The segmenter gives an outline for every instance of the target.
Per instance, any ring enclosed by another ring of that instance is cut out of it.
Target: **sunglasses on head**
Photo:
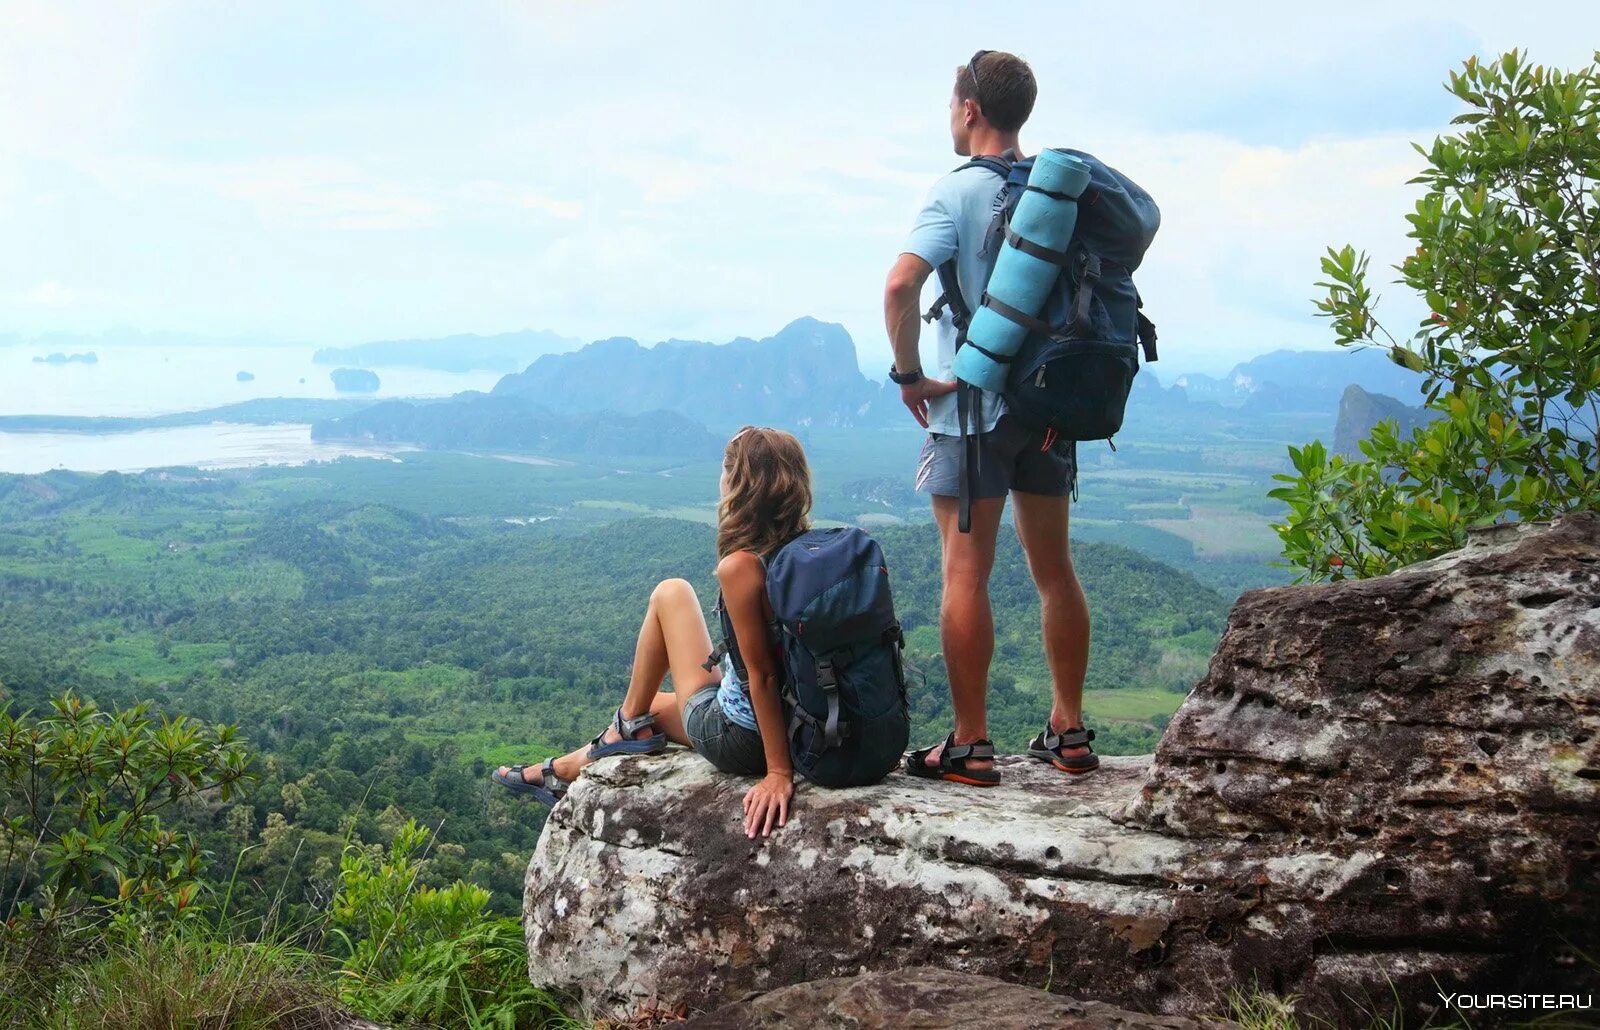
[[[977,71],[978,62],[991,51],[985,50],[978,50],[967,63],[967,68],[972,81],[976,100],[981,110],[986,106],[983,97],[981,83]]]

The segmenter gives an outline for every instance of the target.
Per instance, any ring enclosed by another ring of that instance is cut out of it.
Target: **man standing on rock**
[[[943,587],[940,618],[942,646],[955,715],[954,731],[940,744],[912,752],[905,761],[911,774],[989,787],[1000,783],[986,722],[987,677],[994,649],[994,626],[987,586],[1007,494],[1013,498],[1015,527],[1041,600],[1043,641],[1055,697],[1047,725],[1030,746],[1028,753],[1069,773],[1088,772],[1098,765],[1080,709],[1091,633],[1087,603],[1072,565],[1068,539],[1068,505],[1076,475],[1075,451],[1061,454],[1006,414],[999,394],[982,391],[982,423],[967,428],[976,435],[979,458],[971,488],[971,533],[959,530],[959,475],[962,443],[952,369],[959,333],[949,311],[938,320],[938,379],[923,374],[919,348],[921,288],[935,269],[952,262],[967,311],[977,311],[995,255],[984,247],[1006,179],[987,165],[970,160],[934,185],[887,280],[884,311],[895,360],[890,372],[910,413],[929,433],[921,452],[916,489],[930,494],[942,544]],[[1038,88],[1028,63],[1010,53],[981,51],[957,70],[950,106],[950,131],[957,155],[1021,158],[1019,132],[1032,110]]]

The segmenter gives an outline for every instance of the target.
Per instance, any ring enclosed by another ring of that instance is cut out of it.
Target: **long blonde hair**
[[[812,485],[808,462],[799,441],[790,433],[775,429],[746,426],[733,436],[726,447],[722,466],[727,474],[727,489],[718,506],[717,546],[719,558],[744,549],[768,557],[789,540],[810,528],[809,512],[812,502]]]

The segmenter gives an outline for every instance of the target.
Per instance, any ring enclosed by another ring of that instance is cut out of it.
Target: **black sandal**
[[[635,734],[642,729],[656,725],[656,719],[653,713],[647,711],[642,715],[630,718],[624,717],[619,707],[611,721],[619,736],[620,740],[609,742],[604,741],[604,731],[592,740],[586,756],[592,761],[615,754],[657,754],[665,749],[669,742],[664,732],[657,730],[644,738],[635,738]]]
[[[523,773],[527,765],[511,765],[503,777],[498,770],[491,774],[492,779],[516,793],[527,794],[553,808],[566,794],[572,784],[556,775],[553,765],[555,758],[549,758],[540,766],[541,778],[540,783],[531,783],[525,780]]]
[[[1000,785],[1001,775],[998,769],[967,769],[969,760],[994,760],[995,748],[991,741],[982,739],[966,744],[956,745],[953,731],[943,742],[937,766],[929,767],[925,760],[938,745],[912,751],[904,759],[904,770],[907,774],[923,778],[938,779],[980,787],[991,787]]]
[[[1065,772],[1075,774],[1088,773],[1099,766],[1099,757],[1093,753],[1090,743],[1095,739],[1095,732],[1082,726],[1072,727],[1058,733],[1052,732],[1048,720],[1045,728],[1030,744],[1028,751],[1030,756],[1048,763]],[[1060,754],[1064,748],[1089,748],[1088,754],[1066,756]]]

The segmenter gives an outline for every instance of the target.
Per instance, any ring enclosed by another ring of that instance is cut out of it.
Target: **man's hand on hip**
[[[922,428],[928,428],[928,402],[932,399],[950,394],[957,390],[958,384],[954,381],[942,381],[924,377],[913,383],[901,386],[902,400]]]

